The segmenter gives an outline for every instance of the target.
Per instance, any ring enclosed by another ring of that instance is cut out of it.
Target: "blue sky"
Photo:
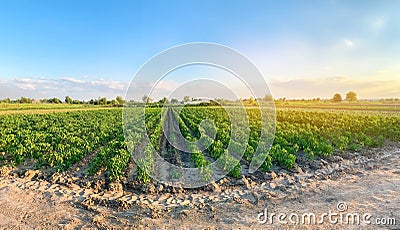
[[[170,47],[190,42],[215,42],[232,47],[250,58],[263,74],[275,97],[299,98],[330,97],[336,92],[345,93],[350,90],[356,90],[363,98],[400,97],[400,1],[155,1],[49,0],[2,0],[0,4],[0,98],[26,96],[38,98],[47,97],[64,97],[68,95],[81,99],[96,98],[100,96],[113,97],[124,94],[130,80],[143,63],[156,54]],[[175,86],[180,83],[172,80],[165,85]]]

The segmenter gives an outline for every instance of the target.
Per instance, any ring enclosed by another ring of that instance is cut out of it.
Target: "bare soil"
[[[299,152],[296,168],[290,171],[277,167],[267,173],[257,172],[239,179],[225,178],[204,188],[198,189],[179,189],[158,184],[138,185],[131,182],[110,183],[104,180],[104,174],[89,180],[81,174],[83,165],[78,165],[72,168],[73,172],[61,174],[47,174],[22,165],[18,168],[0,168],[0,229],[155,229],[400,229],[400,143],[390,143],[382,148],[351,152],[338,153],[330,158],[308,160]],[[281,224],[276,217],[273,222],[258,223],[258,215],[266,209],[270,213],[300,214],[313,212],[316,216],[330,212],[345,213],[371,214],[370,221],[374,223],[378,217],[395,220],[395,224],[378,225],[374,224],[335,224],[326,219],[322,224]],[[338,202],[348,208],[342,212],[338,211]],[[96,190],[96,179],[100,185]]]

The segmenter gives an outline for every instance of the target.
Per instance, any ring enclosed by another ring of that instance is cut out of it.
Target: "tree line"
[[[122,105],[126,102],[125,101],[121,96],[118,96],[114,99],[109,100],[105,97],[100,97],[96,99],[92,99],[87,101],[83,100],[72,99],[70,96],[66,96],[64,100],[63,101],[58,98],[45,98],[37,100],[32,98],[24,97],[14,100],[7,98],[0,100],[0,103],[23,104],[39,103],[48,104],[83,104],[102,105],[110,105],[117,106]]]
[[[126,101],[120,96],[110,100],[105,97],[100,97],[96,99],[91,99],[87,101],[83,100],[72,99],[70,96],[66,96],[64,100],[60,100],[59,98],[46,98],[37,100],[30,98],[24,97],[14,100],[7,98],[0,100],[0,103],[8,103],[23,104],[36,103],[59,104],[81,104],[102,105],[119,106],[123,105]],[[235,101],[231,101],[226,99],[214,99],[207,103],[212,103],[214,102],[218,104],[220,103],[224,104],[236,102],[241,102],[247,105],[257,105],[257,101],[274,101],[278,102],[293,101],[328,101],[337,102],[348,101],[353,102],[358,100],[357,93],[353,91],[349,91],[345,96],[345,100],[340,93],[334,94],[333,98],[329,99],[314,98],[312,99],[287,100],[286,98],[282,98],[274,99],[271,95],[267,95],[263,98],[258,98],[256,99],[252,97],[243,99],[241,98]],[[192,98],[189,96],[184,96],[181,101],[175,98],[169,100],[165,97],[157,101],[154,100],[145,94],[142,98],[142,102],[146,104],[156,104],[161,105],[165,103],[174,104],[183,104],[191,102],[196,102],[202,103],[200,98]],[[387,99],[382,99],[379,101],[400,101],[400,98],[389,98]],[[130,102],[134,102],[132,99]]]
[[[357,101],[357,94],[353,91],[351,91],[346,94],[346,101]],[[333,96],[332,101],[335,102],[339,102],[343,101],[341,94],[337,93]]]

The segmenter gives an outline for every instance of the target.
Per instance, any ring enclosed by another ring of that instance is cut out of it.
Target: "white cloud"
[[[37,87],[35,84],[31,84],[27,83],[26,84],[22,83],[16,83],[15,86],[20,89],[25,90],[36,90],[36,86]]]
[[[73,78],[65,77],[67,78],[61,78],[61,80],[74,83],[85,83],[85,81]]]
[[[110,89],[117,90],[124,90],[127,86],[127,84],[122,82],[116,81],[109,81],[102,79],[98,79],[100,80],[94,80],[90,82],[91,85],[98,86],[103,86]]]
[[[291,80],[269,80],[268,83],[274,97],[299,98],[331,98],[333,94],[338,92],[343,95],[348,91],[353,90],[357,92],[360,98],[400,97],[400,79],[386,76],[396,76],[392,73],[398,73],[397,69],[390,69],[385,71],[380,71],[374,74],[374,77],[362,78],[358,78],[343,76],[339,76],[323,78],[302,78]],[[74,78],[67,80],[65,78],[55,79],[33,78],[18,78],[10,80],[4,80],[0,87],[0,98],[5,98],[9,97],[15,99],[24,96],[34,98],[44,98],[57,97],[63,99],[67,94],[74,99],[84,100],[100,97],[114,98],[117,96],[124,96],[126,87],[128,86],[128,82],[112,81],[104,79],[99,79],[88,81],[82,81]],[[213,92],[211,88],[194,83],[185,87],[178,87],[183,83],[172,81],[160,81],[152,93],[151,97],[156,99],[167,96],[177,88],[175,97],[180,99],[184,95],[196,96],[196,94],[202,94],[201,89],[206,89],[210,92]],[[134,92],[133,96],[137,96],[139,101],[142,95],[150,93],[150,85],[148,83],[140,85],[134,86],[130,91]],[[218,90],[214,95],[220,95]]]
[[[354,46],[354,42],[352,40],[348,39],[344,39],[343,41],[346,47],[350,48]]]
[[[34,79],[24,78],[17,78],[13,81],[21,83],[30,83],[36,81]]]
[[[125,92],[125,88],[128,84],[128,83],[117,81],[111,81],[103,79],[96,79],[91,81],[78,79],[77,78],[67,77],[55,79],[40,78],[34,77],[26,77],[22,78],[17,78],[9,80],[4,80],[0,86],[0,98],[5,98],[9,97],[14,99],[23,96],[35,98],[47,98],[54,97],[63,98],[67,95],[77,99],[87,99],[100,97],[114,98],[117,96],[123,96]]]
[[[25,84],[44,84],[50,82],[48,81],[52,81],[50,79],[38,78],[18,78],[14,79],[14,82]]]
[[[384,27],[386,23],[386,21],[382,18],[376,18],[371,24],[372,28],[378,30]]]
[[[172,81],[159,81],[154,87],[155,90],[170,91],[174,90],[176,88],[180,85],[180,83]]]

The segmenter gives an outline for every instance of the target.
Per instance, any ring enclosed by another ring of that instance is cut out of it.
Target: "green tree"
[[[117,103],[121,105],[125,103],[125,101],[121,96],[117,96],[116,99],[116,101],[119,102]]]
[[[65,101],[65,103],[72,104],[73,100],[68,96],[66,96]]]
[[[58,98],[51,98],[50,100],[49,98],[49,103],[60,104],[62,103],[60,99]]]
[[[102,97],[104,98],[99,99],[99,105],[106,105],[107,104],[107,100],[106,97]]]
[[[22,97],[18,100],[16,100],[20,103],[32,103],[32,99],[24,97]]]
[[[189,102],[190,101],[190,97],[188,96],[184,96],[183,101],[185,102]]]
[[[142,97],[142,101],[145,103],[150,103],[152,100],[149,96],[145,95]]]
[[[159,99],[159,103],[164,104],[164,103],[168,103],[168,99],[165,97],[163,97],[160,101]]]
[[[349,101],[357,101],[357,94],[353,91],[351,91],[347,93],[346,96],[346,100]]]
[[[179,103],[178,99],[174,99],[176,98],[172,99],[171,98],[171,103],[174,104],[178,104]]]
[[[332,101],[335,102],[341,102],[342,100],[342,96],[338,93],[336,93],[333,97]]]
[[[6,99],[0,101],[0,102],[5,103],[11,103],[11,99],[10,98],[6,98]]]
[[[115,105],[119,105],[119,102],[116,100],[114,99],[110,101],[107,101],[107,104],[110,104],[114,106]]]

